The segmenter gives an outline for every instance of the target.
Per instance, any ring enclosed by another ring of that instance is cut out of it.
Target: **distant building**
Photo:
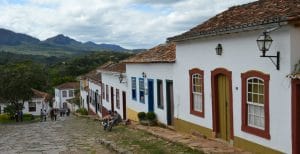
[[[75,98],[75,91],[78,90],[79,90],[79,82],[66,82],[68,83],[64,83],[55,87],[55,101],[53,105],[54,108],[67,108],[67,100],[70,99]]]

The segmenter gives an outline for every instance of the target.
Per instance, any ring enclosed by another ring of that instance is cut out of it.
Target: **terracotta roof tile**
[[[300,19],[300,0],[261,0],[242,5],[232,7],[225,11],[211,18],[203,23],[180,35],[175,36],[167,39],[170,41],[180,41],[188,39],[191,39],[203,36],[212,36],[216,35],[229,33],[233,32],[242,31],[256,27],[258,28],[264,25],[275,24],[282,22],[288,22],[295,21]]]
[[[174,63],[176,59],[176,45],[173,43],[169,43],[165,44],[162,44],[154,47],[144,52],[138,54],[123,61],[123,62],[128,63]]]
[[[122,62],[118,63],[109,62],[99,67],[98,70],[103,71],[114,72],[125,73],[126,71],[126,64]]]
[[[62,89],[79,89],[80,85],[79,82],[66,82],[68,83],[64,83],[55,87],[56,88],[61,90]]]
[[[51,95],[45,92],[40,91],[32,88],[33,89],[31,89],[34,95],[33,97],[36,98],[43,98],[47,100],[49,100],[53,97]]]

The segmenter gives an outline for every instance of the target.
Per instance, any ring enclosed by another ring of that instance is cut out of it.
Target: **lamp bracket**
[[[277,51],[277,55],[275,56],[269,56],[264,54],[261,56],[259,57],[268,57],[275,66],[277,70],[280,70],[280,53],[281,52]],[[276,62],[272,59],[275,58],[276,58]]]

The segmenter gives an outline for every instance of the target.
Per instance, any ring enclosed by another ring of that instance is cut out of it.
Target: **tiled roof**
[[[173,43],[169,43],[165,44],[162,44],[154,47],[144,52],[138,54],[123,61],[123,62],[128,63],[174,63],[176,59],[176,45]]]
[[[114,72],[125,73],[126,71],[126,64],[122,62],[118,63],[109,62],[99,67],[98,70],[103,71]]]
[[[68,83],[64,83],[55,87],[56,88],[61,90],[64,89],[79,89],[80,86],[79,82],[66,82]]]
[[[49,98],[51,97],[50,94],[49,94],[45,92],[40,91],[32,88],[33,89],[31,89],[34,95],[34,98],[46,98],[44,99]]]
[[[88,73],[84,75],[85,78],[90,79],[94,81],[100,82],[101,80],[101,73],[98,73],[96,68],[95,70],[93,70]]]
[[[278,25],[278,23],[285,24],[288,22],[292,22],[299,21],[300,17],[300,0],[261,0],[242,5],[232,7],[225,11],[211,18],[205,22],[180,35],[175,36],[167,39],[170,41],[180,41],[202,37],[238,32],[256,29],[261,29],[268,25]]]

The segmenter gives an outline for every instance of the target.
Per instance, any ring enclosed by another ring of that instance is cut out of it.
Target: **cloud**
[[[79,0],[22,0],[22,3],[13,3],[6,0],[0,0],[0,8],[1,12],[0,21],[0,27],[10,29],[18,32],[25,33],[37,37],[42,40],[61,33],[84,42],[91,41],[98,43],[109,43],[118,44],[127,48],[148,48],[164,42],[167,37],[179,34],[201,23],[209,18],[233,5],[243,4],[255,0],[166,0],[162,1],[156,0],[120,0],[116,1],[106,0],[87,0],[83,1]]]

